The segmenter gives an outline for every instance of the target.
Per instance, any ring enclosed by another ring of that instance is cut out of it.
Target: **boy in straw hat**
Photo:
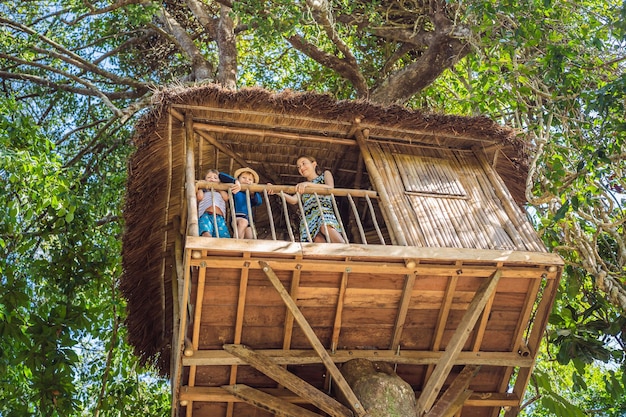
[[[252,230],[249,226],[249,215],[245,192],[235,192],[233,196],[235,211],[237,229],[237,233],[236,237],[249,239],[253,238]],[[259,177],[255,170],[248,167],[244,167],[235,171],[234,177],[224,173],[220,173],[220,181],[228,183],[234,183],[239,185],[239,190],[241,184],[249,185],[259,183]],[[250,206],[254,207],[262,204],[262,196],[258,191],[250,195]]]

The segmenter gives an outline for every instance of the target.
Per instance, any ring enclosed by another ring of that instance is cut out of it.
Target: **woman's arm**
[[[330,170],[326,170],[325,172],[324,170],[324,182],[326,187],[324,188],[334,188],[334,178]]]
[[[296,195],[292,195],[284,193],[285,201],[286,199],[287,203],[294,205],[298,203],[298,198]]]

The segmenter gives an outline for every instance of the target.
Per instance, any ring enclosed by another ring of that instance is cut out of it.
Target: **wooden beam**
[[[539,288],[543,280],[533,280],[530,284],[530,288],[526,295],[525,307],[519,317],[518,323],[513,334],[517,335],[510,347],[511,351],[535,358],[536,353],[529,350],[526,352],[519,350],[522,345],[528,348],[524,339],[526,328],[538,297],[539,292]],[[504,369],[499,389],[500,392],[505,392],[508,388],[511,376],[515,370],[514,367],[508,367]],[[519,376],[516,380],[516,386],[518,381],[526,380],[526,374],[529,377],[535,362],[529,367],[520,367]],[[507,417],[516,416],[516,413],[511,413],[511,409],[519,411],[519,407],[515,407],[511,407],[507,413]],[[523,392],[526,388],[526,384],[523,385],[523,391],[520,384],[517,389]],[[495,409],[491,416],[496,417],[500,414]],[[535,317],[541,317],[541,309]]]
[[[226,344],[224,350],[242,359],[248,364],[266,375],[299,396],[307,400],[316,407],[332,416],[341,417],[349,417],[353,415],[350,410],[342,404],[327,395],[272,361],[272,359],[242,345]]]
[[[453,299],[456,289],[458,278],[458,274],[454,274],[449,277],[444,296],[443,302],[439,311],[435,333],[431,347],[432,351],[439,351],[445,328],[451,308]],[[434,369],[434,363],[433,365],[429,365],[425,373],[424,381],[427,381],[430,377]],[[461,262],[457,261],[455,264],[456,270],[461,270]]]
[[[349,273],[348,271],[344,271],[342,275],[336,307],[334,324],[333,329],[331,340],[331,352],[334,352],[336,350],[337,346],[342,325],[342,318],[343,308],[345,300],[345,296],[347,285]]]
[[[347,139],[317,135],[298,133],[284,133],[268,129],[257,129],[229,127],[222,127],[199,122],[197,124],[198,128],[208,131],[232,134],[243,134],[281,139],[286,139],[294,141],[318,142],[335,144],[340,145],[355,146],[355,141],[351,139]]]
[[[293,330],[294,318],[289,309],[286,309],[285,316],[285,320],[283,330],[283,349],[289,351],[291,345],[293,334]],[[297,299],[300,282],[300,268],[296,268],[292,273],[291,283],[290,290],[290,296],[295,300]],[[299,255],[296,259],[300,259]],[[288,365],[284,365],[285,367]]]
[[[370,273],[375,268],[378,275],[403,275],[414,272],[419,276],[449,276],[459,272],[453,265],[430,265],[418,266],[409,271],[404,264],[389,259],[365,262],[366,261],[343,261],[335,259],[314,259],[298,260],[274,258],[266,261],[274,271],[291,271],[299,267],[302,272],[316,272],[321,271],[342,273],[346,268],[350,268],[352,273]],[[220,269],[229,268],[240,269],[244,267],[244,261],[240,256],[202,256],[192,260],[191,266],[196,266],[213,269]],[[545,270],[538,268],[508,266],[502,268],[502,278],[540,279]],[[490,276],[497,268],[496,266],[480,265],[469,265],[465,264],[462,271],[464,277],[477,277],[482,278]],[[253,262],[249,268],[253,269],[259,269]],[[218,245],[218,240],[214,238],[210,241]],[[219,239],[220,242],[228,239]]]
[[[182,363],[184,340],[186,336],[187,322],[187,307],[189,303],[189,292],[191,285],[191,267],[190,269],[191,250],[184,251],[184,265],[183,288],[178,300],[174,300],[174,302],[179,302],[180,320],[175,334],[176,342],[172,349],[172,353],[175,357],[175,372],[172,376],[172,396],[174,404],[178,402],[180,393],[183,369],[183,363]],[[177,413],[178,407],[172,407],[172,417]]]
[[[490,296],[494,292],[502,274],[502,270],[497,270],[480,286],[462,319],[447,345],[444,354],[435,369],[431,377],[426,383],[416,405],[417,414],[421,415],[430,410],[438,395],[440,390],[463,346],[467,340],[475,324],[483,310]]]
[[[180,395],[180,401],[197,402],[242,402],[242,400],[220,387],[203,387],[199,386],[191,387],[182,385]],[[472,407],[512,407],[519,404],[519,399],[515,394],[511,393],[479,392],[481,393],[474,393],[465,401],[465,406]],[[282,388],[259,388],[259,390],[285,401],[295,404],[309,404],[309,402],[286,389]]]
[[[432,148],[433,145],[440,147],[441,138],[476,142],[479,146],[487,146],[500,143],[493,140],[488,140],[482,137],[463,135],[458,132],[447,133],[426,128],[422,129],[401,129],[396,126],[387,126],[363,122],[358,127],[363,128],[375,128],[380,132],[389,132],[385,134],[381,133],[373,140],[380,141],[390,141],[394,143],[400,142],[408,146],[415,146]],[[292,115],[280,113],[280,118],[292,120],[297,123],[291,124],[289,133],[291,138],[299,143],[300,136],[298,131],[293,132],[293,125],[298,124],[302,121],[314,122],[323,125],[323,129],[312,129],[321,132],[319,138],[328,142],[329,132],[339,138],[344,137],[351,132],[350,128],[353,122],[334,121],[329,124],[329,120],[300,115]],[[218,106],[173,104],[172,107],[178,109],[186,109],[216,112],[224,114],[233,113],[233,109],[226,109]],[[238,109],[234,112],[239,114],[260,115],[266,117],[268,113],[259,111]],[[237,126],[219,126],[230,131]],[[275,132],[280,126],[272,126],[270,132]],[[416,136],[421,138],[419,142],[414,141]],[[408,134],[409,138],[399,134]],[[260,128],[252,131],[262,131]],[[305,131],[310,134],[311,129]]]
[[[559,285],[559,279],[548,281],[543,291],[542,298],[535,314],[538,319],[534,321],[528,340],[528,346],[531,352],[530,357],[534,358],[541,342],[541,339],[545,331],[550,311],[554,302]],[[530,367],[524,367],[520,368],[513,389],[513,393],[517,395],[520,399],[522,398],[530,379],[534,365],[534,361]],[[520,410],[520,403],[514,407],[509,408],[505,414],[505,417],[514,417],[518,415]]]
[[[199,344],[200,329],[202,310],[202,302],[204,295],[206,272],[206,268],[200,268],[197,285],[196,297],[193,321],[192,326],[192,338],[191,340],[192,348],[195,352],[198,348]],[[196,366],[192,365],[191,364],[189,372],[189,385],[192,386],[195,384],[196,370]]]
[[[496,293],[494,292],[488,300],[484,308],[479,321],[476,327],[476,331],[474,335],[474,339],[472,343],[472,351],[479,351],[482,344],[486,329],[488,323]],[[538,279],[534,281],[539,281]]]
[[[424,417],[452,417],[461,409],[464,403],[471,395],[472,391],[467,390],[472,380],[477,374],[480,369],[480,366],[466,366],[456,378],[445,392],[431,409]]]
[[[295,302],[290,296],[268,263],[264,261],[258,261],[262,269],[283,300],[285,304],[291,312],[315,351],[319,355],[327,370],[334,379],[337,386],[358,416],[365,416],[366,412],[358,399],[335,364],[306,319],[297,306]]]
[[[467,265],[474,263],[488,264],[502,262],[505,267],[512,265],[539,268],[554,266],[558,267],[564,265],[563,259],[557,254],[545,252],[535,252],[504,250],[456,248],[435,248],[408,246],[380,245],[356,245],[344,244],[322,245],[314,243],[296,243],[283,241],[261,240],[212,239],[204,237],[195,237],[187,236],[185,243],[186,249],[207,250],[240,252],[245,251],[278,254],[289,256],[299,253],[304,256],[326,256],[337,258],[355,257],[355,248],[358,248],[359,259],[376,258],[384,257],[390,259],[396,258],[404,264],[404,259],[412,259],[433,262],[449,262],[464,261],[463,275]],[[548,278],[556,277],[556,271],[548,271]],[[411,273],[411,269],[405,266],[404,273]]]
[[[395,210],[387,193],[387,188],[374,161],[367,145],[365,135],[360,129],[355,129],[355,138],[358,144],[364,161],[369,175],[381,200],[380,209],[386,214],[385,217],[389,221],[387,223],[394,238],[396,244],[402,246],[407,246],[407,241],[403,231],[399,226],[400,223]]]
[[[289,309],[286,309],[286,314],[284,328],[283,345],[283,349],[289,350],[293,334],[293,326],[294,318]],[[294,300],[297,299],[297,296],[300,283],[300,268],[296,267],[293,272],[291,282],[290,295]]]
[[[390,346],[390,350],[397,350],[399,344],[408,311],[416,277],[416,273],[412,273],[406,275],[403,289],[398,308],[392,339]]]
[[[241,343],[241,339],[243,328],[243,323],[248,282],[249,268],[249,262],[246,262],[241,272],[239,288],[235,326],[234,343],[237,344]],[[232,365],[228,383],[232,385],[236,384],[238,370],[237,365]],[[233,403],[229,402],[227,406],[226,417],[232,417],[234,409]],[[249,253],[245,252],[244,257],[245,259],[249,259]]]
[[[331,353],[334,353],[336,350],[342,326],[343,306],[344,308],[345,297],[349,274],[347,270],[342,274],[335,312],[335,316],[331,340]],[[331,374],[327,372],[325,377],[324,386],[324,390],[330,390],[332,378]]]
[[[343,363],[356,358],[368,359],[368,360],[409,365],[425,365],[438,363],[443,356],[444,352],[401,350],[399,354],[396,350],[357,350],[337,350],[328,354],[335,363]],[[496,366],[527,367],[533,365],[533,359],[529,357],[524,357],[515,352],[476,352],[462,351],[455,360],[453,365],[473,365]],[[256,350],[256,351],[271,358],[276,363],[280,365],[302,365],[319,364],[323,362],[314,350],[276,349]],[[225,366],[245,364],[242,360],[223,350],[200,350],[183,358],[183,366],[189,366],[193,364],[199,366]]]
[[[276,416],[283,417],[321,417],[320,415],[298,406],[280,399],[264,392],[250,387],[246,385],[236,384],[237,385],[222,386],[222,388],[237,397],[258,408],[269,411]]]
[[[197,201],[195,183],[195,170],[194,151],[195,145],[193,125],[193,116],[191,112],[187,112],[184,117],[185,122],[186,144],[185,175],[185,183],[186,201],[188,201],[187,228],[187,235],[195,236],[199,236],[198,213]]]

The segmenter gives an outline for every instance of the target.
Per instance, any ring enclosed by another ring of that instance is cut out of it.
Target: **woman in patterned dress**
[[[300,156],[297,160],[296,165],[301,176],[305,178],[307,181],[299,183],[295,186],[296,192],[300,194],[305,214],[304,218],[300,219],[300,241],[310,241],[309,234],[314,242],[346,243],[345,242],[341,233],[342,229],[334,213],[332,201],[332,197],[327,195],[303,194],[307,186],[316,186],[322,188],[334,188],[334,181],[332,173],[327,169],[322,173],[318,172],[318,168],[317,161],[312,156]],[[291,204],[298,204],[298,194],[295,195],[285,195],[286,201]]]

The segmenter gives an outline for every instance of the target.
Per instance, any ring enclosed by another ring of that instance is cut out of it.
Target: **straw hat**
[[[254,178],[254,183],[259,183],[259,176],[256,171],[251,168],[247,167],[243,167],[235,171],[234,176],[235,179],[238,179],[241,174],[245,172],[248,172],[252,174]]]

